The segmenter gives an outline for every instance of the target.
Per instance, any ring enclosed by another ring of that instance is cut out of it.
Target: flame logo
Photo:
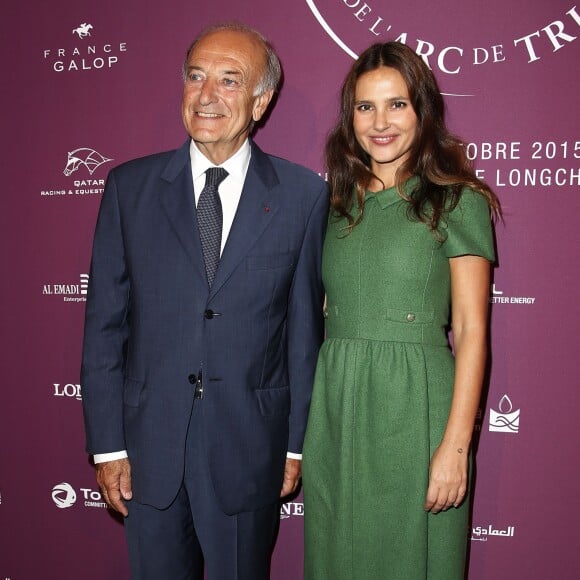
[[[499,401],[498,412],[490,408],[489,431],[509,433],[518,433],[519,430],[520,409],[513,410],[513,405],[511,400],[507,394],[504,394]]]
[[[500,412],[505,414],[510,413],[512,412],[513,408],[513,406],[511,400],[507,394],[504,394],[502,398],[500,399],[499,404],[499,408]]]

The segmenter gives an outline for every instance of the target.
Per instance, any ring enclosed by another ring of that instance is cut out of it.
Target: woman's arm
[[[487,259],[471,255],[450,258],[452,322],[455,359],[455,376],[452,403],[445,431],[441,442],[431,458],[429,485],[424,510],[435,513],[453,506],[457,507],[463,501],[467,488],[468,466],[468,454],[475,418],[479,404],[485,368],[487,344],[487,323],[490,277],[490,264]]]

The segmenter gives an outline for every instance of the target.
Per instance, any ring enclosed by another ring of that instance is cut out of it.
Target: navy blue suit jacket
[[[253,142],[249,169],[237,211],[211,290],[208,290],[196,217],[188,141],[178,150],[131,161],[112,170],[104,192],[95,233],[87,305],[81,377],[88,453],[104,453],[127,449],[132,469],[133,496],[137,501],[164,508],[174,499],[183,478],[186,435],[194,398],[193,378],[203,366],[204,397],[202,405],[207,459],[217,498],[226,514],[256,509],[276,500],[281,489],[286,451],[301,452],[317,354],[323,336],[322,307],[323,293],[320,272],[322,242],[328,213],[328,194],[325,182],[309,170],[263,153]]]

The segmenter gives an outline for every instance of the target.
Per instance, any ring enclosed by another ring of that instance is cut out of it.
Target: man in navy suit
[[[299,481],[301,453],[317,353],[322,337],[321,249],[328,208],[326,183],[309,170],[263,153],[249,137],[254,124],[263,116],[280,81],[280,64],[271,46],[258,32],[241,25],[224,25],[205,30],[190,47],[184,67],[183,120],[190,139],[178,150],[131,161],[111,171],[102,200],[95,234],[86,316],[82,372],[83,398],[88,452],[94,455],[98,482],[108,505],[124,514],[132,576],[141,580],[202,579],[204,562],[208,580],[267,580],[278,515],[279,498],[294,492]],[[216,270],[204,240],[208,237],[203,198],[207,193],[215,205],[210,222],[219,212]]]

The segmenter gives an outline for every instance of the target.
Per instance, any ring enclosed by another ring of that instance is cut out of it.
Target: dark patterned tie
[[[228,172],[220,167],[211,167],[206,172],[206,180],[205,185],[200,195],[197,206],[197,217],[208,283],[209,288],[212,285],[220,258],[222,227],[222,209],[218,191],[219,184],[227,177]]]

